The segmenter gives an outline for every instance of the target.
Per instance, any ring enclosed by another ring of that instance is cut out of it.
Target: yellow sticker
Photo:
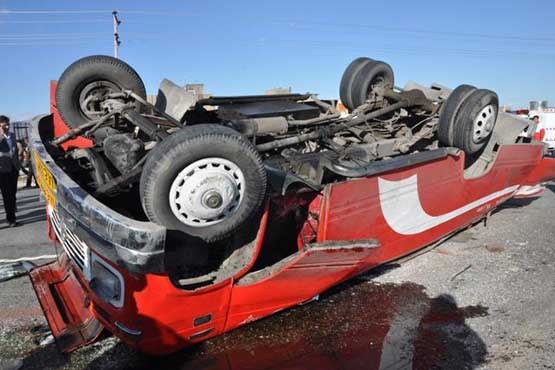
[[[35,167],[35,177],[38,184],[48,204],[54,209],[56,209],[56,184],[54,178],[47,167],[40,158],[36,150],[33,153],[33,159]]]

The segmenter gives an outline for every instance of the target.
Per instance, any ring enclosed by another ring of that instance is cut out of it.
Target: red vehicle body
[[[534,194],[530,187],[555,178],[555,159],[544,157],[544,144],[537,142],[522,144],[506,144],[498,146],[494,162],[485,173],[471,180],[464,177],[464,152],[454,150],[424,163],[408,165],[373,176],[329,184],[322,191],[270,200],[241,267],[235,269],[232,275],[214,284],[196,289],[183,289],[163,270],[139,270],[129,267],[136,263],[131,258],[125,261],[126,237],[119,234],[118,225],[127,222],[123,216],[107,215],[111,223],[103,229],[93,230],[90,225],[103,223],[97,211],[79,207],[87,199],[104,212],[107,207],[95,202],[63,173],[44,148],[40,130],[53,129],[57,136],[67,130],[52,101],[52,114],[38,118],[31,141],[36,153],[34,167],[44,166],[54,179],[53,195],[54,201],[49,208],[49,237],[66,250],[57,261],[32,269],[31,279],[46,317],[61,350],[70,351],[95,341],[105,328],[127,343],[145,352],[158,355],[173,352],[185,346],[210,338],[292,306],[309,301],[328,288],[367,270],[435,243],[485,217],[499,204],[515,196],[526,196]],[[297,224],[296,245],[289,246],[295,252],[262,269],[252,271],[257,259],[265,250],[281,247],[266,234],[278,213],[302,205],[308,205],[308,217]],[[96,260],[121,277],[123,295],[116,306],[98,295],[75,257],[84,250],[88,255],[81,256],[83,261]],[[65,144],[83,148],[90,144],[84,138]],[[117,253],[112,256],[104,252],[107,244],[116,245]],[[164,229],[140,223],[140,227],[165,233]],[[87,246],[76,251],[75,244]],[[70,205],[65,201],[70,198],[75,201]]]

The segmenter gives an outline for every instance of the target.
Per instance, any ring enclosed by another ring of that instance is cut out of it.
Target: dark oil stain
[[[481,245],[476,245],[467,247],[462,250],[466,250],[464,251],[475,250],[484,249],[489,252],[494,253],[500,253],[504,251],[505,247],[501,245],[497,244],[479,244]]]
[[[494,253],[499,253],[504,251],[505,249],[505,247],[501,245],[484,245],[483,247],[488,251]]]
[[[483,306],[458,307],[454,298],[448,294],[432,298],[427,296],[423,287],[412,283],[397,284],[377,284],[366,281],[357,281],[333,290],[318,302],[288,310],[208,341],[196,347],[168,357],[158,362],[158,368],[187,370],[192,369],[235,370],[244,369],[291,370],[295,369],[326,370],[351,369],[355,370],[404,369],[420,370],[435,369],[472,369],[484,362],[487,351],[484,342],[464,321],[468,318],[488,315],[488,308]]]
[[[360,278],[343,284],[330,290],[318,301],[284,311],[265,319],[250,324],[170,356],[153,358],[138,353],[121,343],[94,356],[94,360],[86,365],[86,369],[258,370],[386,370],[473,369],[486,362],[487,348],[481,337],[466,324],[466,319],[488,315],[488,308],[480,305],[459,307],[454,297],[445,294],[430,298],[422,286],[411,283],[395,284],[379,284]],[[53,344],[23,360],[26,369],[41,369],[47,358],[63,358],[52,354],[57,353]],[[86,347],[79,351],[81,355],[94,352],[93,347]],[[72,355],[65,359],[71,367],[78,358]]]
[[[451,253],[446,250],[441,249],[438,249],[434,250],[434,253],[445,255],[451,255]]]

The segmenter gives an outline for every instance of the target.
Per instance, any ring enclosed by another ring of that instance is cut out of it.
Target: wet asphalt
[[[323,294],[318,301],[290,309],[167,357],[154,358],[139,354],[112,337],[68,355],[60,354],[49,336],[49,332],[27,277],[14,278],[0,283],[0,369],[203,369],[226,370],[251,369],[323,369],[555,369],[555,185],[550,185],[542,196],[531,200],[511,200],[492,215],[485,226],[482,222],[456,235],[436,248],[364,274]],[[0,259],[53,253],[53,246],[46,240],[44,219],[36,212],[36,218],[17,229],[3,229],[0,223]],[[36,190],[19,193],[28,208],[19,212],[33,212],[41,209]],[[3,218],[0,205],[0,222]]]

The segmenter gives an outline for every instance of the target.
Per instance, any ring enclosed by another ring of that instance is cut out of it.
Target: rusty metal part
[[[150,137],[155,140],[160,141],[170,135],[164,130],[156,125],[136,111],[130,109],[122,112],[122,116],[137,126],[142,130]]]
[[[102,144],[104,154],[115,168],[122,174],[129,172],[135,165],[145,154],[145,146],[143,141],[133,137],[133,134],[129,133],[118,133],[107,137]]]
[[[112,194],[117,190],[138,181],[140,177],[142,170],[142,166],[139,166],[124,174],[118,177],[114,178],[97,189],[93,195],[96,196],[104,196]]]
[[[371,176],[397,169],[408,167],[414,165],[444,158],[448,156],[456,156],[460,150],[453,148],[441,148],[436,150],[420,152],[401,156],[383,161],[373,162],[364,166],[350,167],[331,161],[323,162],[324,167],[341,176],[353,178]]]
[[[141,175],[143,166],[146,161],[148,157],[148,153],[137,162],[131,170],[117,177],[111,179],[105,183],[95,191],[94,196],[103,196],[115,194],[117,190],[121,189],[139,180]]]
[[[288,121],[284,117],[278,116],[276,117],[250,118],[237,120],[231,122],[233,128],[242,134],[249,136],[257,136],[271,134],[285,134],[288,130]]]
[[[214,97],[202,99],[197,102],[198,105],[203,106],[205,105],[216,106],[234,104],[242,104],[259,102],[278,101],[299,101],[308,99],[312,95],[308,94],[277,94],[275,95],[262,95],[242,96],[220,97]]]
[[[324,115],[316,118],[304,120],[289,120],[288,122],[290,126],[308,126],[329,123],[332,121],[341,117],[341,113],[337,112],[338,113],[328,114]]]
[[[71,150],[70,155],[74,160],[80,160],[84,159],[89,162],[92,168],[90,172],[91,177],[94,182],[93,186],[96,188],[100,187],[113,178],[104,159],[95,151],[89,148],[85,149],[81,148]]]
[[[314,103],[324,110],[324,112],[334,113],[338,113],[339,112],[336,108],[336,107],[331,104],[329,104],[313,96],[311,99]]]
[[[58,137],[52,141],[52,144],[58,146],[78,136],[84,132],[84,131],[94,127],[98,128],[108,121],[109,119],[113,117],[114,113],[110,113],[97,120],[94,120],[83,124],[75,128],[70,130],[66,133]]]
[[[407,106],[420,108],[428,112],[432,112],[435,111],[436,107],[431,100],[428,99],[422,91],[417,89],[409,90],[405,90],[399,93],[394,91],[390,89],[384,89],[381,93],[381,95],[387,98],[391,99],[395,101],[402,101],[404,100],[408,102]]]
[[[349,128],[360,124],[385,114],[396,110],[408,106],[409,102],[403,99],[403,100],[391,105],[375,111],[355,117],[349,121],[337,123],[330,127],[320,128],[308,133],[292,137],[257,145],[256,147],[258,151],[263,152],[300,143],[321,138],[322,137],[328,137],[338,132],[349,129]]]
[[[111,98],[130,97],[134,99],[146,107],[154,111],[178,127],[183,127],[182,123],[171,116],[162,111],[158,110],[155,106],[151,104],[139,95],[130,90],[125,90],[121,93],[116,93],[109,96]]]
[[[179,127],[172,121],[170,121],[162,117],[156,115],[152,115],[143,113],[142,115],[156,125],[163,126],[168,128],[172,128]]]

